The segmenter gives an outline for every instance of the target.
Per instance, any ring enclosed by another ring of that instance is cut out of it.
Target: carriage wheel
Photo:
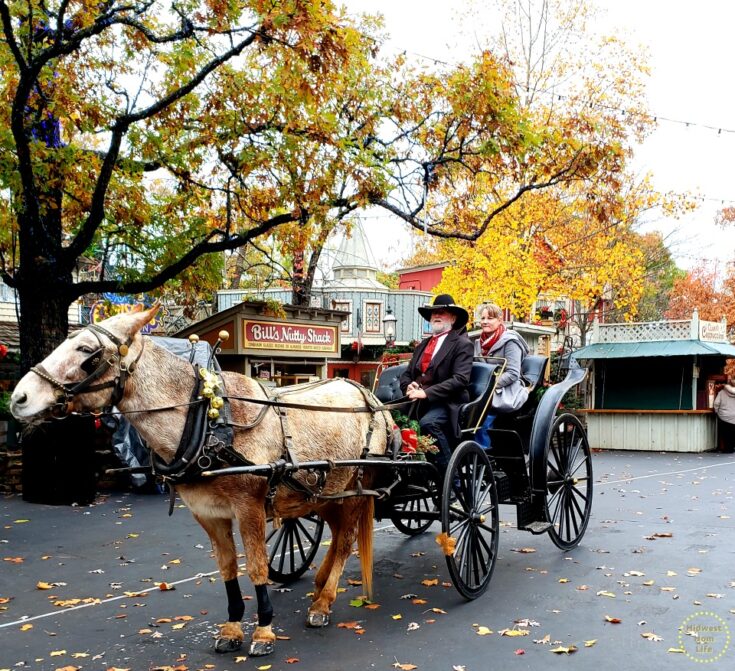
[[[571,549],[579,543],[585,531],[589,521],[591,510],[593,483],[591,453],[585,431],[577,417],[570,414],[561,414],[554,422],[550,436],[547,459],[547,480],[545,500],[546,520],[552,524],[549,534],[553,543],[563,550]]]
[[[288,583],[296,580],[309,568],[318,550],[324,527],[324,520],[314,513],[306,516],[297,518],[284,518],[280,527],[275,529],[271,526],[266,535],[266,544],[270,543],[268,578],[274,582]]]
[[[406,500],[396,502],[391,513],[391,521],[398,530],[409,536],[416,536],[426,531],[434,521],[435,516],[428,519],[418,519],[412,515],[420,517],[425,513],[431,514],[434,509],[435,495],[437,487],[433,479],[429,479],[425,487],[409,486]],[[410,517],[402,516],[401,513],[412,513]],[[415,494],[411,494],[411,490],[415,490]]]
[[[443,485],[442,500],[442,531],[456,541],[453,554],[446,556],[449,573],[456,588],[463,597],[472,600],[485,592],[491,579],[497,556],[499,532],[499,516],[497,490],[491,465],[485,451],[474,441],[465,441],[458,446],[450,459]],[[457,494],[454,501],[452,493]]]

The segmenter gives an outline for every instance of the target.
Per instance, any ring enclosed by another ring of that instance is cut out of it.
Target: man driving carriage
[[[415,411],[422,433],[435,437],[439,450],[436,462],[441,469],[448,464],[452,449],[459,439],[458,418],[460,406],[469,400],[468,389],[473,359],[473,345],[467,334],[466,327],[470,314],[455,303],[451,295],[443,294],[436,297],[433,304],[419,307],[420,315],[430,323],[432,335],[421,342],[415,350],[406,370],[400,378],[401,391],[409,398],[419,402]]]

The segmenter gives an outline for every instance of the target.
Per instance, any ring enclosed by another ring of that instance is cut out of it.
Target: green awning
[[[601,359],[680,356],[712,356],[735,357],[735,346],[726,343],[706,342],[695,340],[672,340],[668,341],[638,342],[598,343],[583,347],[571,354],[576,359]]]

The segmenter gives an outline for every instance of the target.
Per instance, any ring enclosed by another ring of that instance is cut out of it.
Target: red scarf
[[[495,345],[506,329],[506,328],[502,322],[493,334],[492,333],[485,341],[480,336],[480,343],[482,356],[488,356],[490,350],[493,345]]]

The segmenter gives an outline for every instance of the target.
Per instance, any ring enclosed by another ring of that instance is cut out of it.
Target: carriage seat
[[[459,426],[463,429],[476,426],[481,418],[481,415],[487,404],[494,387],[494,373],[498,367],[498,363],[488,363],[474,361],[472,367],[468,389],[470,401],[461,406],[459,412]]]
[[[540,355],[529,355],[523,359],[521,367],[521,377],[526,382],[529,392],[531,392],[542,383],[548,358]]]
[[[399,400],[403,395],[400,388],[400,376],[408,369],[408,364],[401,364],[384,369],[378,380],[378,383],[375,389],[375,396],[383,403],[390,403]]]

